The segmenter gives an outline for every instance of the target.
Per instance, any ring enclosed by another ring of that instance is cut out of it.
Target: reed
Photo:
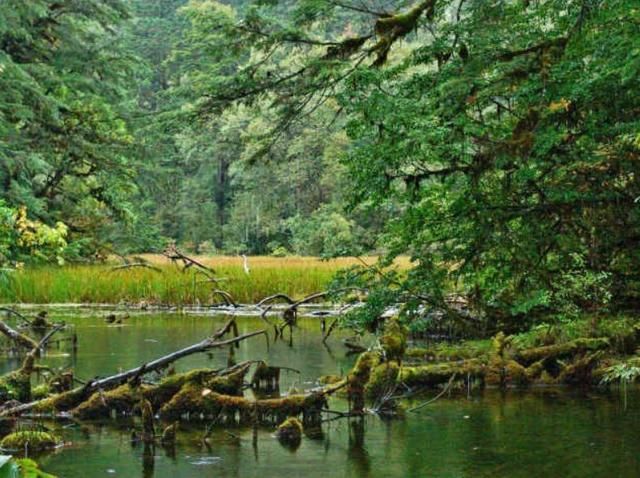
[[[203,282],[204,276],[191,269],[184,271],[162,256],[146,255],[145,259],[159,268],[160,272],[143,268],[113,270],[113,264],[29,267],[14,273],[8,283],[0,287],[0,301],[4,303],[35,303],[39,304],[58,303],[140,303],[182,305],[198,303],[205,304],[219,302],[219,297],[214,296],[212,289],[217,287],[230,293],[237,302],[247,304],[256,302],[269,295],[281,292],[297,298],[326,289],[334,274],[340,269],[359,263],[356,259],[344,258],[325,261],[312,257],[249,257],[250,272],[245,274],[242,257],[200,257],[196,258],[215,270],[215,275],[222,280],[217,286]],[[375,257],[363,258],[369,263],[375,262]]]

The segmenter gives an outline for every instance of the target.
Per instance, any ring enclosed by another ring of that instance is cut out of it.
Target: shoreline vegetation
[[[238,303],[253,304],[272,294],[282,293],[296,299],[325,290],[338,270],[362,263],[357,258],[341,258],[326,260],[315,257],[284,257],[254,256],[248,258],[249,273],[245,272],[243,258],[239,256],[193,256],[194,259],[213,269],[220,282],[213,284],[195,269],[184,270],[162,255],[147,254],[135,257],[149,266],[124,268],[114,260],[98,265],[32,266],[13,272],[5,285],[0,288],[0,303],[58,304],[71,303],[94,304],[113,304],[124,303],[136,305],[142,302],[151,305],[175,305],[213,304],[221,301],[212,293],[212,289],[220,289],[229,293]],[[371,256],[362,258],[368,265],[376,262],[376,257]],[[408,258],[402,258],[396,262],[401,268],[409,263]]]

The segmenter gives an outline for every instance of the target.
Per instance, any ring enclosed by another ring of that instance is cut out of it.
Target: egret
[[[244,271],[246,274],[250,274],[250,270],[248,262],[248,257],[244,254],[242,254],[243,261],[243,265]]]

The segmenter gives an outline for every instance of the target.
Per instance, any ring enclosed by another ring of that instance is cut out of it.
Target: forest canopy
[[[631,308],[640,294],[640,189],[638,165],[640,150],[640,7],[632,0],[443,0],[385,1],[331,0],[261,1],[163,0],[5,1],[0,5],[0,193],[6,207],[21,208],[42,224],[65,223],[66,259],[101,256],[107,251],[135,252],[159,250],[169,240],[198,253],[302,254],[331,256],[379,253],[386,265],[402,254],[412,258],[411,270],[402,274],[364,266],[344,272],[339,283],[369,288],[369,303],[361,312],[370,317],[401,301],[409,317],[426,305],[445,306],[450,292],[463,296],[471,308],[505,325],[550,316],[570,319],[575,313]]]

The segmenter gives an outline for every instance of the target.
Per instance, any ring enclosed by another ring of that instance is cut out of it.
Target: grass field
[[[220,301],[211,292],[214,287],[228,291],[238,303],[254,303],[271,294],[282,292],[296,298],[324,290],[339,269],[360,263],[355,258],[344,258],[325,261],[312,257],[249,257],[250,274],[244,273],[242,257],[194,257],[214,269],[216,278],[224,279],[216,286],[202,281],[205,277],[191,268],[185,272],[162,256],[144,254],[143,258],[159,268],[160,272],[149,269],[139,268],[112,270],[115,264],[95,265],[78,265],[34,267],[12,273],[9,283],[0,287],[0,302],[7,303],[140,303],[184,305],[198,303],[207,304]],[[363,258],[368,263],[375,263],[376,257]]]

